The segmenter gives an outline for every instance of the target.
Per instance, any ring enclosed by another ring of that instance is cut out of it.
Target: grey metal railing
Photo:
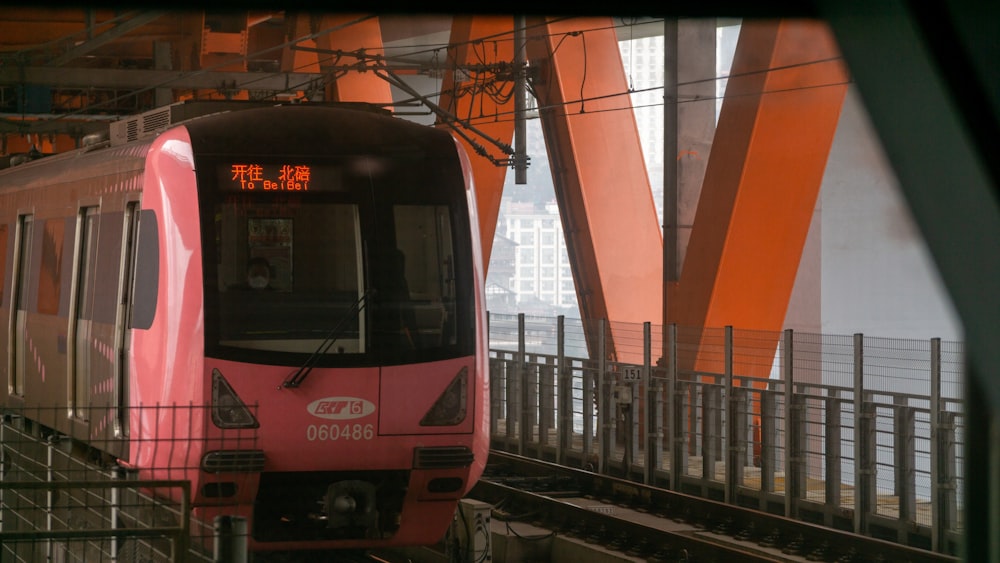
[[[955,554],[962,534],[961,495],[963,417],[961,396],[962,344],[934,339],[926,341],[784,332],[621,324],[538,317],[490,315],[492,447],[660,486],[936,551]]]

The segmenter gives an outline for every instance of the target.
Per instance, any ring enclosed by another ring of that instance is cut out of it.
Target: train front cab
[[[300,133],[319,123],[308,144],[287,146],[284,156],[264,155],[254,149],[253,131],[247,131],[241,142],[212,147],[213,130],[194,130],[191,135],[198,180],[205,331],[204,393],[214,404],[195,494],[195,502],[221,514],[229,500],[248,508],[252,546],[260,550],[434,543],[444,535],[457,503],[481,473],[487,453],[482,281],[475,221],[470,215],[468,177],[453,139],[445,133],[392,118],[314,114],[292,110],[271,123],[273,111],[240,121],[275,136],[283,130]],[[235,432],[254,436],[255,442],[227,439]],[[231,133],[236,121],[210,126]],[[368,132],[345,139],[343,130]]]

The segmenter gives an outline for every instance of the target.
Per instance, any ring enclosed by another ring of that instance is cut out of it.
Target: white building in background
[[[577,316],[578,307],[574,283],[557,207],[554,201],[540,207],[530,202],[505,202],[501,211],[496,236],[513,242],[513,271],[496,271],[490,270],[488,284],[507,288],[517,296],[516,304],[517,312],[545,315],[570,314],[570,309]]]
[[[555,197],[547,153],[538,120],[528,120],[526,145],[532,161],[528,170],[528,186],[514,186],[512,173],[507,176],[494,242],[494,256],[489,267],[487,283],[490,312],[556,315],[561,314],[575,318],[580,316],[575,287]],[[619,43],[629,86],[635,93],[631,95],[658,215],[662,218],[663,188],[663,53],[664,37],[659,35]],[[512,261],[504,245],[514,244]],[[506,292],[512,292],[516,299]]]
[[[664,87],[665,79],[664,56],[664,35],[659,35],[618,42],[628,87],[633,92],[630,96],[642,147],[651,189],[661,226],[663,222],[664,149]]]

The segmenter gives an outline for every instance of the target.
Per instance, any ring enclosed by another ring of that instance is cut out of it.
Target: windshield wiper
[[[318,347],[298,370],[285,379],[280,388],[295,388],[299,387],[319,360],[333,345],[342,334],[350,320],[360,313],[364,308],[369,298],[374,296],[376,292],[374,288],[368,288],[353,304],[337,324],[327,335]]]

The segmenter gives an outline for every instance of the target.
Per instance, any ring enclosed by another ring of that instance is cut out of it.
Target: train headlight
[[[420,426],[453,426],[459,424],[466,418],[467,409],[468,367],[463,367],[458,373],[420,422]]]
[[[212,419],[217,427],[226,429],[237,428],[258,428],[260,424],[218,369],[213,369],[212,380]]]

